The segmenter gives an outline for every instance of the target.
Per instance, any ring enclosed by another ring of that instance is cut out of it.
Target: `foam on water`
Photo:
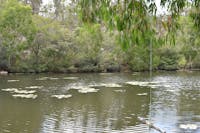
[[[2,91],[11,92],[12,93],[25,94],[31,94],[36,92],[36,90],[21,90],[21,88],[17,89],[18,88],[8,88],[6,89],[2,89]]]
[[[46,80],[50,77],[42,77],[35,80],[42,80],[40,81]]]
[[[70,80],[74,80],[79,78],[77,77],[64,77],[63,79]]]
[[[73,89],[78,90],[79,93],[84,93],[97,92],[100,90],[98,89],[96,89],[89,86],[71,86],[70,89]]]
[[[17,88],[8,88],[6,89],[2,89],[2,91],[11,92],[18,90]]]
[[[83,93],[89,93],[94,92],[98,92],[98,89],[86,87],[84,87],[80,89],[79,88],[78,92]]]
[[[168,84],[163,83],[165,82],[151,81],[153,82],[139,81],[129,81],[124,83],[127,84],[135,86],[147,87],[154,88],[160,88],[161,87],[168,88],[172,87]]]
[[[149,94],[145,93],[140,93],[136,95],[140,96],[147,96]]]
[[[37,95],[33,94],[15,94],[11,96],[15,97],[13,98],[23,98],[32,99],[36,99],[37,97]]]
[[[32,94],[36,92],[36,90],[16,90],[12,92],[15,92],[13,93],[24,94]]]
[[[59,99],[66,99],[72,97],[72,95],[70,94],[66,95],[52,95],[51,97]]]
[[[101,87],[114,88],[118,88],[122,87],[122,85],[115,83],[98,83],[96,84],[90,84],[89,87]]]
[[[7,82],[19,82],[21,80],[7,80]]]
[[[187,129],[194,130],[198,128],[199,127],[195,124],[181,124],[180,123],[179,128],[183,129]]]
[[[114,90],[115,92],[119,92],[123,93],[127,91],[125,90],[120,90],[122,89],[118,90]]]
[[[26,87],[24,88],[31,89],[40,89],[44,87],[42,86],[28,86],[30,87]]]

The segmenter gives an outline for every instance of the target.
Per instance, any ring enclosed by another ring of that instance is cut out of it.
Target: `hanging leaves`
[[[81,14],[81,18],[84,22],[89,23],[93,23],[98,22],[106,24],[110,29],[120,31],[119,37],[120,35],[120,42],[123,48],[127,48],[127,46],[145,44],[149,44],[149,40],[156,40],[152,43],[157,43],[156,39],[160,39],[156,33],[154,28],[156,19],[151,19],[156,17],[157,8],[155,0],[139,0],[141,1],[135,0],[76,0],[79,4],[79,11]],[[188,0],[161,0],[160,6],[167,8],[169,14],[166,22],[162,22],[164,27],[168,33],[166,37],[169,42],[175,44],[175,39],[176,29],[179,28],[178,20],[180,13],[184,7],[188,4]],[[198,11],[194,18],[195,18],[195,24],[198,26],[200,23],[200,16]],[[200,4],[199,0],[191,1],[195,4],[193,5],[199,8],[199,4]]]

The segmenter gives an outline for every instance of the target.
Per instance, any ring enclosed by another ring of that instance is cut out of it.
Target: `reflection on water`
[[[191,133],[195,133],[200,132],[200,85],[199,81],[200,73],[172,73],[168,74],[164,73],[155,73],[151,79],[146,73],[128,74],[103,74],[63,74],[19,75],[0,76],[0,133],[14,132],[27,133],[76,133],[85,132],[89,133],[98,132],[117,132],[125,132],[141,132],[143,133],[147,132],[156,133],[156,131],[138,121],[137,117],[142,117],[148,119],[156,126],[170,133],[180,133],[184,132]],[[36,99],[13,98],[14,92],[1,91],[9,88],[22,88],[18,92],[35,90]],[[79,92],[84,88],[92,88],[99,91],[92,91],[84,93]],[[62,98],[66,96],[70,96],[70,98]],[[19,81],[17,82],[7,82],[9,81]]]
[[[183,73],[178,73],[176,74],[160,75],[153,78],[153,80],[166,81],[168,82],[164,83],[170,86],[170,88],[166,89],[161,88],[153,89],[152,92],[152,102],[151,115],[152,113],[151,119],[153,123],[159,127],[171,133],[184,133],[182,132],[191,133],[199,133],[200,131],[200,87],[199,85],[200,73],[193,74]],[[183,128],[183,125],[192,125],[189,127]],[[192,129],[192,126],[197,127]]]

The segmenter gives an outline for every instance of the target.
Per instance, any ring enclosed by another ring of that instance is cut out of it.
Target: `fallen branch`
[[[155,126],[151,123],[143,118],[139,117],[138,116],[138,120],[142,122],[144,124],[148,125],[149,127],[154,129],[161,133],[165,133],[167,132],[163,131],[159,128]]]

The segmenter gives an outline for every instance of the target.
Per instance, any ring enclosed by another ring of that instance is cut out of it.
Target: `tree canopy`
[[[111,29],[119,31],[120,37],[120,41],[125,49],[128,45],[149,43],[149,40],[152,40],[155,44],[158,40],[157,31],[153,25],[157,24],[159,20],[157,18],[161,17],[157,13],[157,6],[160,6],[167,9],[168,13],[165,16],[164,20],[160,19],[163,26],[168,33],[166,37],[170,42],[175,41],[175,32],[178,27],[178,18],[184,9],[193,7],[193,12],[190,13],[194,21],[195,26],[198,28],[200,27],[200,0],[194,0],[190,1],[186,0],[161,0],[159,5],[156,5],[156,0],[139,0],[141,1],[135,0],[74,0],[74,2],[78,3],[78,9],[82,20],[87,23],[100,23],[104,24]]]
[[[32,16],[31,18],[32,11],[31,7],[26,5],[23,5],[19,3],[15,0],[10,0],[4,3],[2,10],[0,10],[0,22],[1,20],[0,26],[0,30],[2,42],[3,45],[8,48],[7,54],[9,62],[9,66],[11,66],[11,60],[13,55],[13,51],[19,51],[26,45],[21,45],[27,43],[28,44],[32,42],[34,38],[35,31],[35,27],[32,21]]]

